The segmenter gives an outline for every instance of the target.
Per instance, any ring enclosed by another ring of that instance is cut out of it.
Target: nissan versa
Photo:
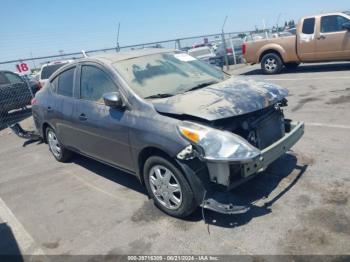
[[[33,114],[37,130],[49,146],[51,152],[58,161],[65,162],[76,152],[121,169],[137,176],[156,205],[167,214],[178,217],[189,216],[199,205],[223,213],[237,213],[243,210],[214,197],[221,191],[227,191],[265,170],[267,166],[286,152],[300,139],[304,132],[304,124],[285,119],[281,108],[287,105],[288,90],[273,85],[230,76],[180,51],[161,49],[146,49],[122,53],[108,54],[97,57],[88,57],[63,66],[51,76],[43,89],[37,93],[33,102]]]

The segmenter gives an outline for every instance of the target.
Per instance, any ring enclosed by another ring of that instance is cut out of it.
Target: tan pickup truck
[[[301,63],[329,62],[334,61],[345,61],[350,60],[350,12],[341,12],[337,13],[331,13],[312,16],[302,18],[299,22],[296,29],[296,35],[287,36],[283,37],[245,42],[242,46],[243,55],[247,63],[254,64],[261,63],[261,68],[265,74],[275,74],[280,73],[284,66],[289,69],[294,69]]]

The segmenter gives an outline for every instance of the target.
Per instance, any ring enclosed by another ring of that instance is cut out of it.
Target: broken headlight
[[[247,161],[259,155],[260,155],[260,151],[254,147],[242,138],[232,133],[215,129],[202,125],[190,122],[184,121],[178,127],[180,133],[184,138],[188,140],[194,145],[200,148],[202,152],[202,157],[207,160],[212,161]]]

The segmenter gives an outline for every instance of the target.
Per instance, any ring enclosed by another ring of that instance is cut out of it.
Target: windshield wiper
[[[145,99],[160,98],[165,98],[174,96],[173,94],[169,94],[165,93],[163,94],[159,94],[153,95],[146,97],[145,98]]]
[[[207,82],[199,84],[186,91],[187,92],[192,91],[206,87],[211,85],[216,84],[219,82],[217,81],[209,81],[211,82]]]

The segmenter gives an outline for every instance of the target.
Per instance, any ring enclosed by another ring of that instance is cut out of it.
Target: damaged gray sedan
[[[199,205],[223,213],[238,213],[244,211],[244,207],[239,207],[216,198],[217,193],[230,190],[265,170],[269,165],[292,147],[304,134],[304,124],[285,119],[282,108],[287,105],[288,90],[273,85],[230,76],[188,55],[178,51],[162,49],[150,49],[85,58],[62,67],[52,75],[44,88],[38,93],[33,101],[33,115],[38,132],[49,145],[50,150],[56,159],[63,162],[68,161],[74,152],[82,154],[137,176],[156,205],[167,214],[178,217],[189,216]]]

